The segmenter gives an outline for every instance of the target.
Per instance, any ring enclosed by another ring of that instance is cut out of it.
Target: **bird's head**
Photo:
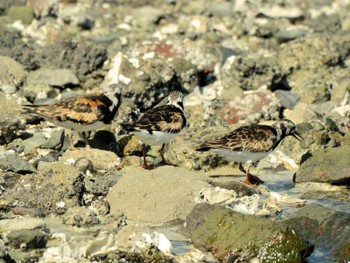
[[[178,107],[182,109],[182,110],[184,109],[183,102],[184,94],[179,91],[175,91],[171,92],[168,98],[168,105],[173,105]]]
[[[292,136],[297,139],[297,140],[302,141],[302,136],[298,133],[296,129],[296,125],[291,121],[287,119],[283,119],[283,120],[276,122],[273,126],[277,131],[280,136],[280,139],[284,139],[283,138],[288,136]]]

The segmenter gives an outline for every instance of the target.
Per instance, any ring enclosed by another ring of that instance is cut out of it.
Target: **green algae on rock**
[[[285,224],[249,215],[245,215],[220,207],[216,207],[207,217],[203,224],[193,231],[191,235],[191,239],[196,248],[203,248],[210,251],[215,254],[218,259],[228,261],[230,257],[241,255],[249,255],[249,257],[257,257],[264,262],[303,262],[310,252],[310,247],[300,234]]]
[[[325,261],[324,262],[334,261],[333,255],[338,261],[336,262],[344,262],[350,258],[350,234],[349,229],[350,215],[347,213],[341,212],[316,204],[311,204],[304,207],[290,215],[284,222],[292,227],[308,239],[315,245],[315,249],[319,249],[325,251],[327,254],[323,256]]]

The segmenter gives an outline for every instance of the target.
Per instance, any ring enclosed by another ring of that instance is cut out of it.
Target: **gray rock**
[[[63,142],[64,130],[57,130],[59,131],[55,131],[50,138],[47,139],[41,146],[44,148],[50,149],[55,148],[55,147]]]
[[[276,32],[274,35],[274,36],[280,44],[281,43],[293,40],[305,36],[307,32],[305,29],[292,29],[288,30],[285,30]]]
[[[11,154],[6,156],[7,161],[11,167],[11,169],[15,172],[23,174],[32,173],[36,171],[35,167],[30,163],[15,155]]]
[[[58,12],[58,0],[39,0],[41,1],[35,0],[28,0],[27,3],[33,10],[35,17],[39,19],[43,17],[52,15],[53,16],[57,16]]]
[[[0,114],[0,144],[7,144],[17,137],[18,132],[24,129],[26,127],[25,126],[18,117],[11,114]]]
[[[297,105],[300,100],[300,96],[290,91],[282,90],[279,89],[274,92],[275,95],[279,100],[281,104],[284,108],[292,109]]]
[[[14,187],[6,189],[0,200],[0,208],[5,208],[9,209],[18,206],[41,209],[45,213],[64,213],[69,208],[83,203],[83,196],[85,192],[83,181],[84,177],[75,167],[58,162],[56,162],[49,165],[43,169],[31,175],[25,175],[21,177],[21,181],[16,183]]]
[[[36,229],[37,230],[45,230],[46,226],[44,221],[43,219],[33,218],[16,218],[12,219],[2,219],[0,222],[0,226],[3,232],[11,232],[17,230],[32,230]]]
[[[348,260],[350,257],[350,246],[349,242],[350,238],[349,223],[350,217],[349,213],[340,212],[317,204],[310,204],[300,209],[289,216],[284,222],[303,235],[315,245],[315,251],[319,250],[326,254],[322,256],[322,257],[325,262],[342,262]]]
[[[49,46],[43,51],[44,57],[41,63],[43,66],[52,67],[53,64],[58,68],[63,68],[70,69],[75,77],[76,75],[81,82],[86,81],[88,75],[102,68],[103,65],[107,58],[107,50],[101,45],[85,42],[87,41],[70,41],[66,40],[64,41],[59,41]]]
[[[87,227],[95,225],[100,223],[100,220],[97,215],[94,211],[88,208],[82,207],[72,207],[71,209],[70,207],[62,217],[63,223],[67,225],[70,225],[80,227]]]
[[[38,148],[45,144],[47,140],[44,134],[40,132],[35,132],[37,133],[33,133],[33,136],[20,142],[19,145],[19,147],[23,147],[24,149],[24,153],[27,154],[31,153],[34,149]]]
[[[321,149],[317,151],[309,153],[311,156],[305,161],[301,165],[299,169],[296,173],[294,177],[294,182],[298,183],[303,182],[320,182],[336,184],[342,184],[347,185],[350,181],[350,159],[348,158],[348,154],[350,150],[350,145],[345,145],[340,147],[334,148]]]
[[[48,234],[38,230],[14,230],[7,234],[6,236],[8,240],[10,246],[14,248],[23,248],[32,249],[45,248],[48,240]]]
[[[25,77],[25,72],[23,68],[23,66],[13,59],[9,57],[5,56],[0,56],[0,90],[1,90],[7,94],[12,94],[16,92],[21,86],[23,84]]]
[[[282,223],[259,217],[237,213],[222,207],[209,208],[209,211],[196,212],[196,206],[188,217],[196,217],[195,222],[190,225],[195,228],[191,233],[191,240],[196,248],[204,248],[207,250],[212,251],[219,260],[225,260],[229,261],[239,257],[246,262],[255,257],[264,262],[275,262],[282,258],[287,262],[302,262],[306,257],[310,255],[312,250],[302,236],[287,225]],[[201,220],[199,216],[205,216]]]
[[[84,173],[86,173],[88,171],[93,172],[94,170],[93,165],[91,161],[85,157],[81,157],[75,161],[74,166],[80,171]]]
[[[132,13],[133,19],[132,23],[136,26],[144,29],[148,29],[154,24],[159,21],[159,20],[163,15],[164,17],[164,13],[161,9],[151,6],[145,6],[133,9]],[[146,14],[148,15],[143,15]]]
[[[87,193],[88,192],[94,195],[99,196],[104,196],[109,192],[110,188],[116,184],[120,178],[122,174],[122,173],[114,169],[102,175],[97,173],[95,174],[89,174],[91,175],[85,177],[84,182]]]
[[[219,17],[232,17],[233,15],[233,6],[232,2],[223,2],[221,3],[213,4],[209,5],[208,10],[208,12],[214,16]]]
[[[123,96],[132,100],[141,111],[147,110],[155,106],[168,96],[169,93],[174,90],[187,90],[188,92],[192,91],[199,81],[198,71],[197,67],[188,61],[174,58],[171,62],[166,61],[162,58],[152,58],[144,60],[140,60],[140,68],[136,68],[128,61],[124,59],[122,61],[121,68],[121,72],[124,77],[130,79],[130,83],[123,89]],[[150,78],[142,79],[139,78],[139,72],[141,71]]]
[[[28,74],[27,81],[29,85],[46,85],[62,87],[69,85],[77,85],[80,83],[78,79],[73,73],[71,70],[63,69],[38,69],[40,70],[33,71]]]
[[[8,56],[17,61],[26,69],[37,69],[39,66],[39,59],[40,47],[38,46],[34,47],[29,44],[25,43],[22,39],[20,32],[6,28],[7,27],[0,27],[0,35],[2,36],[0,40],[0,55],[4,56]]]
[[[32,21],[34,17],[33,10],[31,7],[27,6],[20,6],[14,5],[10,7],[8,11],[8,15],[13,21],[17,21],[17,20],[21,21],[24,25],[29,25]]]

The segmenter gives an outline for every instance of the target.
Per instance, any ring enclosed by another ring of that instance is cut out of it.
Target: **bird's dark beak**
[[[296,130],[292,135],[293,137],[297,139],[297,140],[301,142],[303,139],[303,138]]]

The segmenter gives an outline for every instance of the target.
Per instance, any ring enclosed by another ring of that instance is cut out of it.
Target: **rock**
[[[89,174],[85,177],[84,181],[85,187],[87,192],[96,196],[106,196],[112,186],[116,184],[120,178],[122,174],[120,171],[112,169],[106,173],[98,174],[100,173]]]
[[[27,6],[18,6],[14,5],[10,7],[8,11],[8,16],[14,21],[19,20],[25,25],[29,25],[32,21],[34,17],[33,10],[31,7]]]
[[[262,14],[268,17],[273,18],[286,18],[292,20],[294,20],[301,19],[304,15],[303,11],[297,7],[284,7],[277,5],[270,6],[266,6],[262,5],[264,6],[258,11]]]
[[[96,212],[96,214],[100,216],[104,216],[108,214],[109,214],[110,210],[110,205],[107,201],[102,199],[100,199],[93,201],[91,204],[90,209]]]
[[[50,149],[54,148],[58,145],[62,143],[64,139],[64,130],[62,129],[63,130],[58,130],[54,132],[53,133],[41,146],[44,148]]]
[[[24,153],[27,154],[31,153],[34,149],[38,148],[46,143],[47,140],[44,134],[40,132],[35,132],[32,137],[30,137],[27,139],[23,140],[18,143],[15,141],[9,144],[9,146],[23,148]]]
[[[87,171],[91,172],[95,172],[94,171],[93,165],[91,161],[85,157],[81,157],[75,161],[74,165],[77,169],[83,173],[86,173]]]
[[[301,29],[295,28],[297,29],[292,29],[279,31],[274,34],[274,36],[280,44],[281,43],[289,41],[302,37],[304,37],[306,34],[307,33],[305,29]]]
[[[17,173],[23,174],[32,173],[36,171],[35,167],[30,163],[29,162],[24,160],[16,155],[12,154],[6,156],[6,159],[10,166],[13,171]]]
[[[18,62],[26,69],[31,69],[31,70],[39,68],[40,65],[39,60],[40,47],[36,46],[35,48],[29,44],[25,43],[22,38],[20,32],[13,30],[8,29],[4,27],[0,27],[0,34],[2,37],[0,41],[0,56],[6,56],[10,57]]]
[[[124,174],[114,186],[110,190],[106,198],[111,206],[111,214],[119,210],[123,211],[128,219],[140,222],[163,223],[185,218],[194,206],[194,197],[202,188],[209,187],[209,184],[204,181],[197,172],[189,171],[185,169],[168,166],[164,166],[150,171],[139,168],[125,168],[121,170]],[[129,195],[133,196],[132,200]]]
[[[310,25],[315,32],[326,32],[333,33],[341,30],[341,21],[338,14],[336,14],[326,15],[325,13],[321,13],[320,15],[310,21]]]
[[[281,90],[277,90],[274,92],[275,96],[279,99],[281,105],[285,108],[292,109],[298,104],[300,100],[300,96],[296,94],[289,91]]]
[[[72,85],[77,85],[80,83],[76,76],[75,76],[71,70],[63,69],[38,69],[40,70],[33,71],[28,74],[27,81],[29,85],[46,85],[62,87]]]
[[[107,50],[103,46],[86,42],[87,41],[73,41],[65,40],[63,41],[59,41],[54,44],[48,46],[43,52],[43,59],[41,62],[43,66],[52,67],[53,64],[57,68],[70,69],[71,73],[75,76],[82,82],[86,81],[89,74],[98,70],[102,67],[107,58]]]
[[[7,94],[12,94],[16,92],[22,85],[24,81],[25,77],[25,70],[24,72],[23,66],[13,59],[9,57],[5,56],[0,56],[0,89]]]
[[[318,120],[318,116],[317,115],[311,108],[308,104],[304,103],[299,103],[293,108],[295,109],[286,109],[284,113],[285,118],[292,120],[295,124],[309,122],[313,120]]]
[[[34,230],[27,230],[21,229],[23,230],[16,230],[12,231],[5,236],[8,240],[10,246],[14,248],[23,248],[32,249],[45,248],[48,240],[48,234],[38,230],[32,229]]]
[[[80,227],[87,227],[95,225],[100,223],[100,219],[99,219],[97,214],[92,210],[88,208],[82,207],[73,207],[68,209],[64,215],[62,216],[63,224],[75,226]]]
[[[18,230],[18,231],[23,230],[32,230],[45,229],[46,225],[43,219],[31,218],[26,218],[22,218],[6,219],[2,219],[0,222],[0,227],[2,232],[10,232]]]
[[[43,17],[52,15],[53,16],[57,16],[58,12],[58,0],[28,0],[27,3],[33,10],[35,15],[35,17],[39,19]]]
[[[228,260],[238,257],[249,257],[244,259],[249,261],[249,258],[257,257],[260,261],[269,262],[274,262],[281,258],[287,262],[300,262],[310,255],[311,250],[310,247],[300,234],[285,224],[278,222],[274,222],[270,220],[249,215],[245,215],[235,212],[233,212],[221,207],[214,207],[206,216],[204,222],[195,228],[191,234],[191,239],[195,247],[212,251],[219,260]]]
[[[0,202],[0,208],[2,209],[7,208],[8,209],[13,207],[20,206],[31,208],[40,208],[45,214],[50,213],[64,213],[68,208],[73,207],[79,204],[83,204],[83,195],[85,192],[84,184],[83,183],[84,177],[75,167],[59,162],[55,162],[48,165],[38,172],[31,175],[26,175],[22,176],[20,182],[17,182],[13,188],[8,188],[2,195]]]
[[[26,127],[18,117],[11,114],[0,114],[0,144],[7,144],[9,143],[18,136],[18,132],[24,129]]]
[[[58,94],[56,89],[48,85],[24,85],[21,90],[21,93],[28,101],[37,103],[39,99],[40,100],[49,98],[52,99],[56,98]]]
[[[62,155],[62,159],[60,160],[63,162],[69,161],[74,163],[74,162],[80,158],[86,158],[92,162],[94,169],[99,170],[109,170],[116,167],[117,164],[119,163],[117,155],[112,152],[108,151],[91,148],[87,148],[83,149],[79,148],[73,151],[67,151]]]
[[[232,17],[233,15],[233,6],[231,2],[221,2],[223,3],[218,3],[214,5],[209,5],[208,10],[208,12],[214,16],[219,17]]]
[[[158,8],[151,6],[145,6],[134,9],[133,9],[132,13],[133,19],[133,25],[147,30],[148,29],[154,24],[158,22],[163,15],[164,17],[164,12]],[[145,17],[144,14],[148,14]]]
[[[343,184],[347,185],[350,181],[350,159],[347,158],[350,148],[349,144],[341,147],[322,149],[310,153],[310,157],[304,161],[301,165],[299,169],[294,176],[293,180],[297,183],[304,182],[325,182],[335,184]]]
[[[302,208],[290,215],[287,219],[282,221],[302,234],[315,245],[315,250],[323,252],[322,258],[328,261],[339,261],[341,262],[350,258],[350,243],[349,245],[350,235],[348,229],[350,217],[348,213],[341,212],[316,204],[311,204]]]

